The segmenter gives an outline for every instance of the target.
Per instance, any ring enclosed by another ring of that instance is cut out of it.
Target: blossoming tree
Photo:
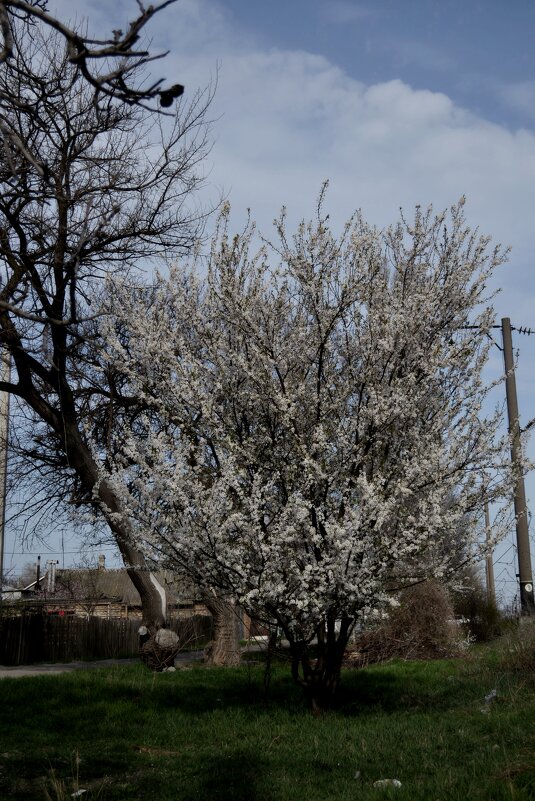
[[[228,232],[225,211],[213,242],[205,279],[200,256],[190,268],[175,268],[142,293],[117,284],[109,294],[122,319],[107,318],[108,359],[124,374],[145,411],[116,434],[114,445],[116,489],[137,525],[138,546],[155,559],[189,572],[202,586],[215,588],[232,597],[254,617],[277,622],[291,645],[293,677],[308,689],[313,705],[324,706],[338,687],[343,654],[354,626],[386,610],[398,589],[428,577],[448,574],[452,550],[443,546],[465,526],[468,552],[477,548],[478,521],[485,498],[496,500],[508,487],[503,442],[497,440],[499,413],[486,417],[481,409],[489,391],[480,374],[488,354],[492,309],[488,307],[487,281],[505,254],[465,226],[462,201],[446,215],[416,210],[415,220],[378,231],[355,214],[338,238],[330,230],[319,206],[317,220],[288,237],[283,214],[278,224],[278,243],[253,252],[254,226],[232,239]]]

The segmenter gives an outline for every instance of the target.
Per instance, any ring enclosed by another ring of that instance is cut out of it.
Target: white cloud
[[[447,95],[411,87],[398,80],[368,86],[350,77],[321,55],[297,50],[269,49],[244,32],[223,3],[212,0],[182,0],[155,17],[150,27],[154,49],[170,48],[170,56],[154,64],[154,75],[185,83],[188,93],[207,83],[220,65],[218,90],[212,111],[216,143],[211,155],[211,184],[226,191],[233,205],[236,225],[243,223],[248,206],[265,231],[283,203],[288,206],[292,220],[311,214],[322,180],[331,179],[328,203],[333,219],[341,221],[359,206],[372,221],[382,225],[396,218],[399,206],[432,203],[440,209],[467,194],[469,221],[514,247],[511,267],[503,273],[507,291],[504,298],[518,295],[512,278],[527,270],[535,242],[531,213],[535,205],[535,136],[527,130],[510,131],[455,105]],[[99,30],[106,31],[132,17],[135,3],[125,0],[113,5],[113,20],[108,3],[56,0],[64,12],[88,14]],[[529,81],[504,89],[511,102],[530,104],[534,85]],[[347,14],[359,4],[336,3],[335,13]]]
[[[349,213],[354,206],[362,206],[381,224],[394,214],[398,206],[431,201],[440,206],[451,203],[464,193],[469,197],[469,211],[480,224],[508,240],[513,232],[531,237],[531,209],[535,200],[535,137],[527,131],[511,132],[458,108],[445,95],[421,90],[417,91],[397,80],[369,87],[350,79],[322,57],[296,52],[247,53],[242,51],[223,54],[216,109],[224,114],[216,126],[217,142],[214,152],[214,178],[233,186],[231,200],[240,207],[272,204],[273,212],[282,203],[300,207],[299,213],[309,213],[302,203],[326,176],[332,178],[335,204],[340,212]]]

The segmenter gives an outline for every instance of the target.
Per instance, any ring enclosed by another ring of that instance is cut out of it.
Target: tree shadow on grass
[[[257,793],[256,778],[262,766],[254,761],[249,754],[243,754],[237,752],[228,754],[213,754],[205,762],[197,774],[191,798],[203,798],[215,801],[255,801],[258,797]]]
[[[405,710],[432,711],[452,709],[462,706],[474,698],[474,689],[469,681],[460,681],[459,677],[445,669],[436,669],[431,675],[425,674],[426,668],[425,663],[417,662],[394,663],[374,667],[345,671],[342,683],[335,707],[340,714],[352,716],[380,711],[391,713]]]
[[[279,707],[301,711],[306,704],[302,689],[295,685],[287,670],[279,671],[270,684],[268,690],[265,689],[263,667],[257,668],[251,672],[243,667],[236,669],[230,668],[196,669],[182,677],[180,674],[156,675],[150,691],[140,695],[139,702],[164,711],[174,708],[187,714],[200,715],[218,710],[240,708],[264,710]]]
[[[145,719],[160,714],[163,720],[178,711],[194,718],[218,711],[243,710],[251,716],[283,710],[300,716],[307,708],[304,692],[294,685],[285,669],[279,668],[275,671],[267,695],[264,690],[262,670],[195,669],[186,673],[157,674],[152,676],[143,668],[137,671],[131,669],[107,673],[97,678],[94,672],[50,678],[36,690],[36,685],[19,678],[13,688],[13,698],[0,692],[0,722],[12,726],[20,719],[20,727],[27,728],[27,718],[20,718],[20,709],[31,710],[33,739],[49,738],[51,747],[62,740],[57,732],[67,730],[82,742],[87,738],[88,725],[93,737],[104,739],[121,734],[125,719],[133,730],[143,730]],[[333,708],[335,714],[346,716],[368,715],[380,711],[388,714],[403,710],[432,711],[451,709],[461,706],[474,697],[474,688],[470,681],[459,681],[444,668],[427,668],[421,664],[394,663],[376,668],[344,671],[342,685]]]

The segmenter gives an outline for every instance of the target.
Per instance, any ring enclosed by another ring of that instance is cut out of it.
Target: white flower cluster
[[[504,258],[465,226],[460,203],[446,216],[418,211],[410,228],[403,222],[381,233],[355,215],[340,238],[333,237],[324,220],[300,227],[294,239],[287,238],[282,217],[276,267],[269,268],[266,249],[251,255],[253,227],[238,237],[228,236],[225,211],[211,249],[207,279],[201,282],[197,263],[158,277],[149,297],[116,284],[110,292],[121,319],[103,330],[111,368],[121,373],[143,409],[130,427],[115,433],[113,466],[114,486],[135,525],[137,543],[154,559],[185,570],[201,583],[232,593],[252,614],[274,618],[294,637],[307,640],[327,618],[356,621],[388,606],[393,589],[428,574],[446,575],[461,548],[469,555],[479,533],[478,522],[485,498],[495,500],[509,488],[505,443],[497,440],[499,415],[483,418],[482,406],[489,389],[480,379],[490,343],[486,335],[493,317],[484,292],[490,273]]]

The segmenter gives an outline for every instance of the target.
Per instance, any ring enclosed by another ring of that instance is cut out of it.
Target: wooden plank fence
[[[0,664],[13,666],[41,662],[65,662],[82,660],[118,658],[137,656],[139,643],[138,636],[139,621],[129,620],[109,620],[93,617],[87,619],[70,616],[62,617],[25,613],[14,616],[0,615]],[[172,621],[169,627],[176,631],[182,648],[202,647],[211,637],[211,618],[207,616],[194,616],[189,618]]]

